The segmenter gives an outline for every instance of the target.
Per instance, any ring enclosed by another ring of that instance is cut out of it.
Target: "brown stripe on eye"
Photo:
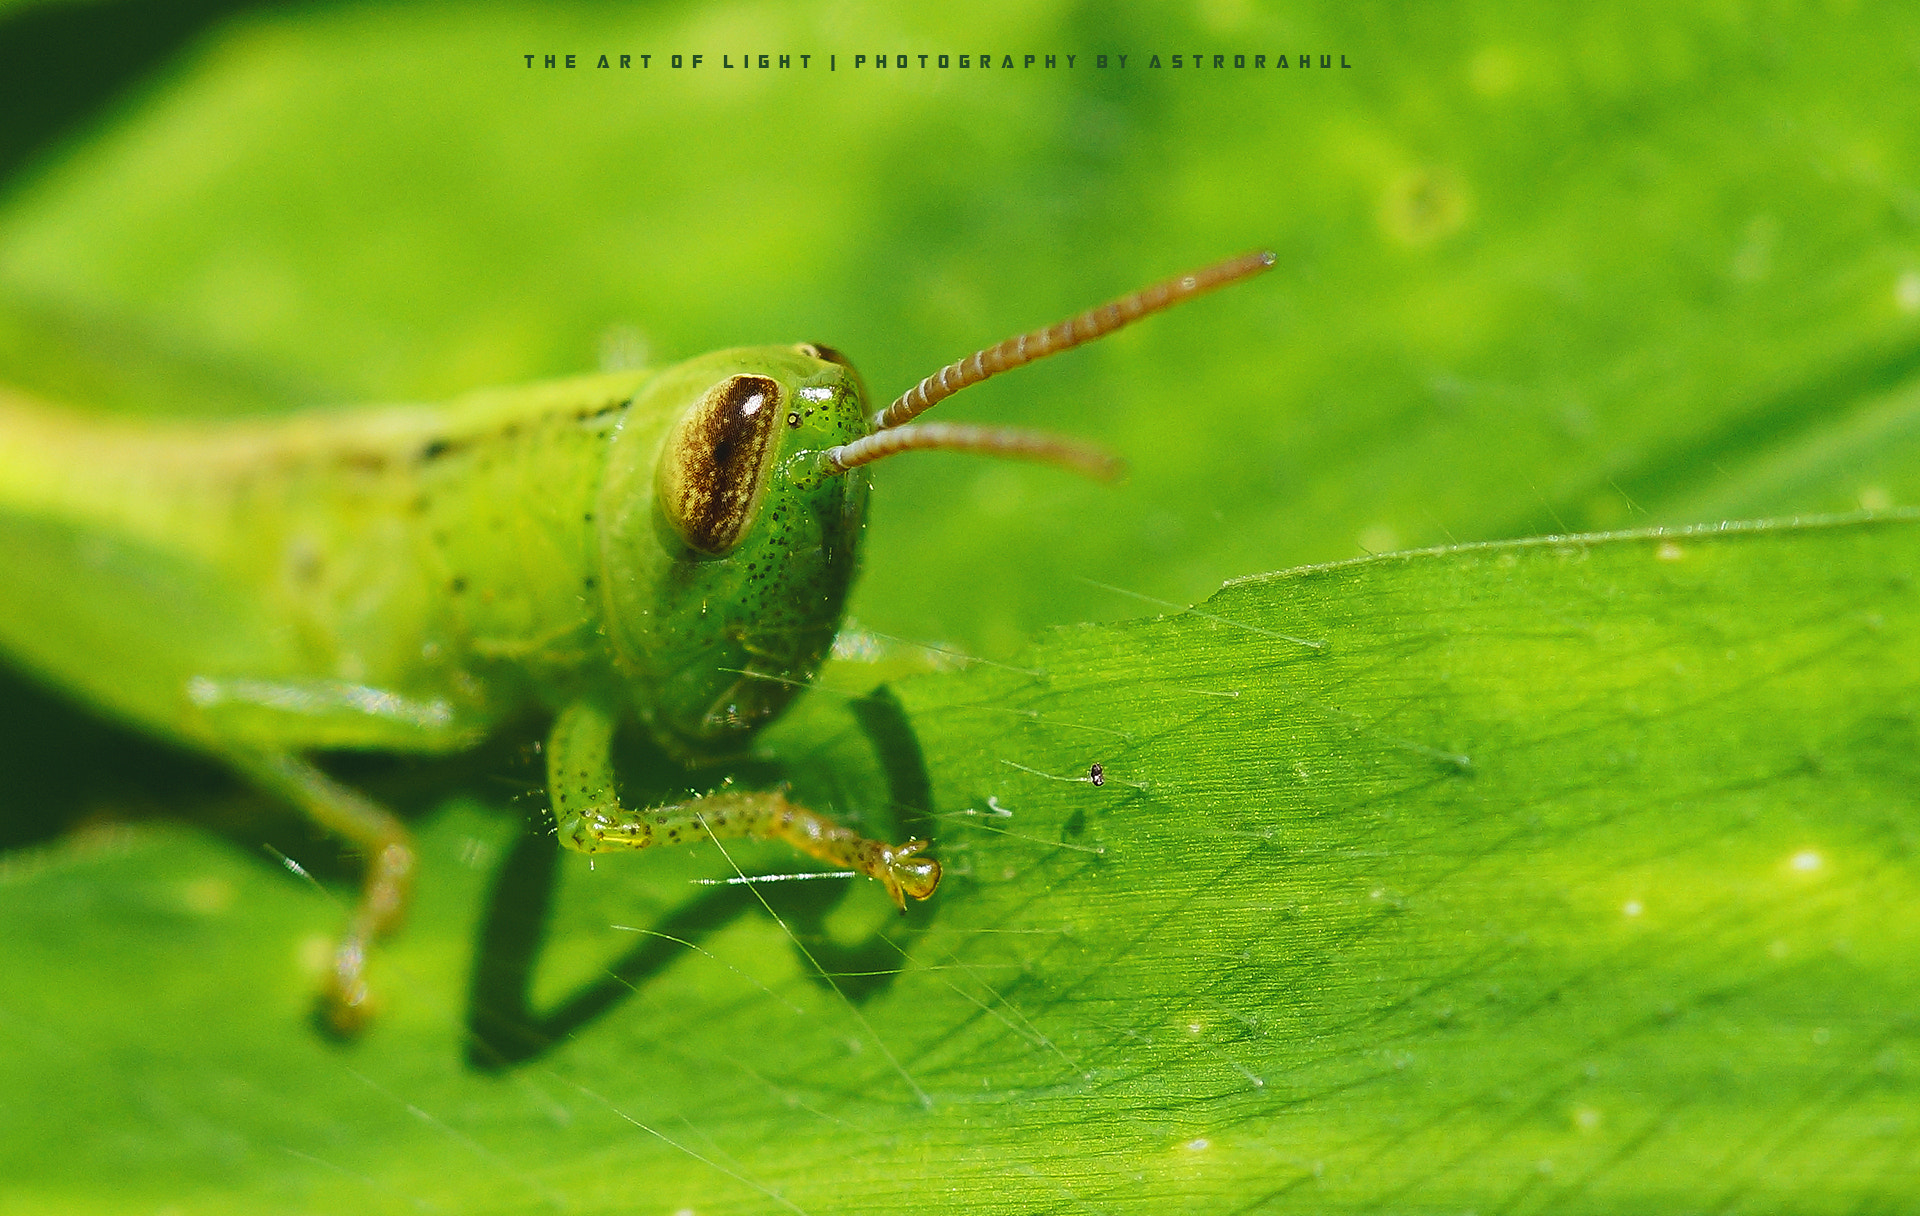
[[[766,480],[771,443],[781,417],[781,391],[778,382],[765,376],[740,373],[715,386],[683,418],[666,445],[657,477],[660,506],[677,533],[693,548],[716,556],[733,548],[748,527]]]

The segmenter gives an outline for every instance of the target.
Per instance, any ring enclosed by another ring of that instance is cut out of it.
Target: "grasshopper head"
[[[1100,477],[1117,476],[1121,463],[1100,449],[1068,439],[1020,430],[944,423],[908,425],[939,402],[992,376],[1101,337],[1129,323],[1273,267],[1275,255],[1262,249],[1167,279],[1050,326],[1020,334],[947,365],[869,418],[866,388],[849,363],[832,349],[811,344],[726,351],[678,365],[658,376],[635,402],[610,457],[601,497],[601,546],[609,621],[617,661],[657,738],[683,754],[719,756],[738,748],[811,680],[831,644],[854,573],[870,487],[866,465],[908,451],[949,450],[1040,460]]]
[[[689,759],[733,754],[810,682],[831,645],[855,573],[870,484],[868,476],[832,475],[823,469],[822,453],[870,432],[869,404],[857,373],[835,351],[811,345],[722,351],[666,370],[642,392],[612,453],[600,500],[600,551],[616,663],[658,741]]]

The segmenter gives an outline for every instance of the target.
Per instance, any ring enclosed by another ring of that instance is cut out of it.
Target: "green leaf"
[[[1914,616],[1920,328],[1911,22],[1898,9],[1770,13],[1737,5],[1207,6],[1156,16],[1097,6],[989,4],[944,17],[859,0],[842,6],[307,6],[234,20],[40,161],[0,199],[0,380],[81,406],[153,414],[218,414],[438,395],[591,367],[606,348],[668,360],[734,344],[813,339],[847,350],[882,395],[973,348],[1208,259],[1267,244],[1276,272],[940,407],[952,419],[1019,422],[1100,440],[1133,463],[1118,491],[1039,470],[931,456],[882,464],[848,658],[772,733],[750,771],[852,820],[935,818],[947,886],[903,923],[867,884],[691,885],[800,867],[777,847],[556,864],[514,739],[458,768],[366,761],[342,769],[413,816],[425,855],[411,926],[374,962],[386,1012],[363,1043],[329,1045],[304,1020],[356,864],[212,771],[6,678],[0,696],[0,1211],[1025,1211],[1901,1210],[1914,1196]],[[848,55],[889,52],[1129,53],[1129,67],[847,70]],[[1343,55],[1353,69],[1147,69],[1174,51]],[[1879,518],[1605,539],[1565,533],[1865,508]],[[527,68],[524,53],[651,53],[652,69]],[[1307,566],[1377,551],[1545,533],[1561,538]],[[811,69],[713,70],[718,56],[812,53]],[[1213,597],[1167,619],[1044,630]]]
[[[462,1068],[458,1002],[486,916],[513,920],[553,850],[540,830],[511,844],[511,825],[460,805],[428,820],[418,915],[377,967],[390,1009],[366,1042],[344,1051],[299,1028],[311,978],[339,910],[199,835],[178,829],[110,832],[14,859],[0,885],[9,978],[0,1087],[56,1103],[6,1106],[0,1137],[14,1210],[412,1210],[1033,1210],[1067,1204],[1114,1211],[1659,1210],[1730,1203],[1807,1211],[1897,1207],[1915,1183],[1914,902],[1918,516],[1813,526],[1523,542],[1365,560],[1239,581],[1190,614],[1051,634],[1010,667],[918,677],[899,690],[934,785],[949,878],[934,902],[900,924],[867,886],[805,940],[829,962],[878,927],[885,987],[843,977],[858,1004],[809,979],[812,965],[756,900],[714,904],[687,876],[730,872],[719,854],[565,861],[534,1006],[549,1011],[648,930],[682,939],[558,1045],[500,1075]],[[828,693],[778,733],[803,791],[847,783],[845,706]],[[765,887],[793,926],[821,913],[812,886]],[[784,861],[765,848],[733,851],[748,870]]]

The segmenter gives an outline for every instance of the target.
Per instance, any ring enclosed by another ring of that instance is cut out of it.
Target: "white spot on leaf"
[[[1896,306],[1902,313],[1911,314],[1920,313],[1920,271],[1908,271],[1899,276],[1895,284],[1894,295]]]

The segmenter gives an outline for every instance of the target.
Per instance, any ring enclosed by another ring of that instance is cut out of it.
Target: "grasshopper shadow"
[[[848,894],[851,884],[791,883],[751,889],[743,885],[716,887],[691,899],[654,926],[630,949],[609,962],[600,978],[582,985],[546,1012],[532,1009],[531,995],[557,883],[560,850],[546,817],[527,822],[496,874],[482,920],[468,1000],[466,1061],[477,1072],[498,1073],[535,1059],[622,1003],[701,941],[746,914],[769,909],[791,929],[803,966],[815,981],[860,1004],[886,989],[898,973],[903,948],[930,923],[930,908],[916,907],[904,920],[904,929],[849,945],[834,941],[824,928],[827,917]],[[884,684],[849,707],[879,759],[901,834],[931,838],[933,821],[931,784],[918,741],[898,699]],[[758,766],[736,774],[745,781],[770,785],[779,782],[778,770]]]
[[[239,786],[217,763],[147,737],[94,714],[12,670],[0,666],[0,771],[7,785],[0,801],[0,853],[51,842],[90,822],[114,822],[163,817],[180,804],[232,800]]]

